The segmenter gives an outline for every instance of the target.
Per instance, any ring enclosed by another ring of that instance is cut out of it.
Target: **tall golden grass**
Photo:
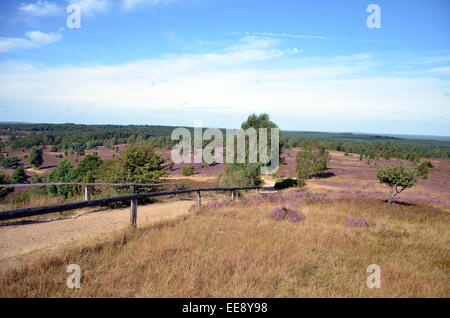
[[[411,206],[391,205],[375,200],[343,200],[332,203],[304,203],[300,206],[290,205],[290,208],[299,210],[307,216],[306,220],[296,224],[283,220],[274,220],[267,216],[277,205],[273,203],[251,204],[234,203],[220,209],[206,208],[187,216],[134,231],[125,230],[99,243],[84,243],[75,247],[55,251],[50,255],[40,256],[22,265],[3,269],[0,278],[0,297],[450,297],[450,243],[449,212],[424,205]],[[81,266],[82,278],[80,290],[66,288],[66,266],[73,263]],[[381,266],[381,289],[371,289],[366,286],[367,268],[371,263]],[[353,217],[366,217],[374,226],[359,228],[347,227],[347,221]]]

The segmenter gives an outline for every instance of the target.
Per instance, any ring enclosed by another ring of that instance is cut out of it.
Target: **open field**
[[[43,219],[29,218],[32,220],[22,220],[0,224],[0,264],[9,261],[18,256],[25,255],[44,248],[54,247],[64,244],[70,244],[77,240],[97,237],[97,236],[123,229],[129,227],[129,208],[122,208],[110,210],[105,209],[101,210],[83,209],[64,214],[54,213],[53,218]],[[156,221],[169,220],[182,214],[186,214],[194,202],[190,200],[183,200],[139,206],[138,223],[142,226]]]
[[[370,160],[370,166],[366,160],[360,161],[358,155],[346,156],[341,152],[330,151],[331,159],[328,165],[328,169],[320,176],[307,181],[307,190],[311,192],[316,192],[325,193],[332,198],[357,198],[361,199],[366,198],[387,199],[388,193],[388,187],[379,183],[376,177],[376,164],[382,164],[380,165],[399,163],[399,160]],[[446,208],[450,208],[450,160],[446,159],[425,159],[432,162],[435,167],[429,170],[429,176],[428,180],[421,180],[412,188],[406,190],[398,196],[398,200],[404,202],[423,202],[440,206]],[[282,153],[285,160],[285,165],[281,165],[279,175],[285,177],[295,177],[295,158],[299,148],[287,149]]]
[[[386,198],[388,188],[378,183],[376,177],[376,165],[398,163],[400,160],[376,160],[372,159],[368,164],[367,159],[359,160],[359,155],[344,156],[344,152],[330,151],[331,157],[328,170],[319,177],[308,181],[308,190],[312,192],[322,192],[334,197],[359,198]],[[434,168],[430,169],[429,179],[420,181],[414,188],[407,190],[399,196],[399,200],[425,202],[450,208],[450,159],[435,159],[424,158],[433,163]],[[183,182],[190,187],[211,187],[217,185],[217,176],[224,172],[225,164],[209,165],[205,163],[201,164],[193,164],[195,171],[193,176],[186,177],[181,174],[181,168],[192,164],[175,164],[168,177],[169,181]],[[64,150],[53,154],[48,145],[44,151],[44,163],[41,169],[32,168],[25,157],[27,153],[20,149],[9,152],[9,156],[18,158],[25,164],[28,175],[43,175],[55,167],[60,159],[56,158],[54,154],[63,154]],[[281,166],[278,175],[282,177],[296,177],[295,162],[296,155],[300,148],[284,149],[282,155],[284,162]],[[86,154],[98,153],[99,157],[103,159],[109,159],[122,154],[127,144],[118,144],[117,149],[111,149],[101,146],[86,151]],[[84,156],[70,155],[69,153],[67,158],[75,168]],[[164,149],[156,149],[157,153],[166,160],[170,160],[170,150]],[[9,175],[13,175],[14,169],[2,169]],[[24,190],[16,189],[16,194]]]
[[[109,237],[51,251],[44,255],[36,255],[34,259],[21,266],[3,268],[0,280],[0,297],[92,297],[356,297],[450,297],[450,214],[444,210],[421,204],[413,206],[389,205],[379,200],[343,200],[331,201],[322,196],[305,194],[299,191],[287,191],[268,195],[244,198],[241,202],[219,202],[187,216],[141,228],[134,232],[120,232]],[[281,204],[304,213],[307,219],[298,223],[268,218],[270,211]],[[67,264],[79,264],[82,270],[82,281],[80,290],[69,290],[65,284],[67,276],[66,269]],[[381,289],[370,289],[366,287],[367,267],[370,263],[381,266]],[[365,227],[348,227],[347,224],[352,217],[365,217],[371,226]]]

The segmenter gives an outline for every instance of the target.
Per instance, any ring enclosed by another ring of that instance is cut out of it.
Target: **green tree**
[[[303,185],[305,181],[313,176],[322,172],[326,170],[330,157],[330,156],[323,143],[317,140],[311,140],[304,145],[302,149],[298,153],[296,159],[296,169],[298,176],[299,185]]]
[[[249,115],[247,119],[241,124],[241,128],[244,130],[251,128],[256,129],[258,141],[260,137],[259,130],[261,128],[268,128],[267,132],[268,142],[267,141],[268,149],[268,155],[271,155],[271,151],[270,147],[272,139],[271,128],[278,128],[277,124],[270,120],[270,115],[263,113],[258,115],[254,114]],[[285,142],[280,133],[279,147],[280,155]],[[246,143],[246,158],[248,158],[248,140]]]
[[[95,181],[97,178],[98,170],[101,165],[103,161],[96,153],[92,155],[86,155],[80,162],[78,166],[75,170],[76,181],[88,183],[96,182]]]
[[[57,166],[49,173],[46,179],[47,182],[74,182],[76,178],[75,170],[68,160],[69,159],[64,159],[59,162]],[[64,186],[47,186],[48,193],[52,196],[58,196],[66,198],[70,197],[74,195],[76,191],[74,186],[69,186],[64,185]]]
[[[41,146],[33,146],[30,153],[28,157],[29,162],[34,166],[36,167],[40,167],[43,163],[43,147]]]
[[[164,160],[160,156],[156,154],[152,145],[144,142],[138,142],[128,144],[122,156],[118,158],[114,158],[109,160],[105,160],[99,169],[100,179],[107,182],[132,183],[160,183],[162,178],[166,176],[168,172],[164,164]]]
[[[23,183],[27,182],[28,178],[28,177],[23,166],[20,166],[16,168],[12,176],[12,178],[13,182],[18,183]]]
[[[381,166],[377,168],[377,177],[380,183],[386,184],[390,189],[390,196],[388,201],[391,205],[393,203],[397,195],[404,191],[406,189],[413,187],[421,176],[421,172],[416,168],[404,166],[403,162],[398,165],[391,165]]]
[[[260,176],[260,169],[263,165],[260,163],[248,163],[249,151],[249,139],[246,140],[245,155],[245,163],[237,163],[237,147],[235,142],[235,154],[234,163],[227,166],[224,174],[220,175],[218,181],[219,185],[226,187],[237,187],[256,186],[261,183]],[[279,128],[276,124],[270,120],[269,114],[262,113],[264,114],[250,114],[247,119],[241,124],[241,128],[244,130],[251,128],[256,129],[258,141],[260,137],[259,130],[261,128],[268,128],[267,135],[268,139],[267,143],[268,149],[267,155],[271,156],[271,149],[272,137],[270,128]],[[283,142],[280,135],[280,154]]]

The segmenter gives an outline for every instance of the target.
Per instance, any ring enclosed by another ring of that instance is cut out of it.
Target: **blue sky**
[[[243,0],[22,0],[0,2],[0,121],[145,124],[193,125],[194,120],[202,120],[207,127],[237,127],[251,112],[268,112],[282,129],[317,131],[343,131],[435,135],[450,135],[450,0],[383,1],[333,0],[301,1]],[[81,29],[68,29],[66,8],[72,2],[81,7]],[[376,3],[381,9],[381,28],[368,29],[366,7]]]

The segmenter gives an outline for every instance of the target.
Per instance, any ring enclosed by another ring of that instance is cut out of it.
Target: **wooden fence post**
[[[201,206],[201,195],[200,191],[196,191],[197,197],[197,205],[199,209]]]
[[[231,190],[231,200],[234,201],[235,197],[235,191],[233,190]]]
[[[85,201],[90,201],[91,199],[91,186],[86,185],[85,188]]]
[[[130,220],[131,226],[133,229],[137,227],[137,204],[138,206],[137,200],[131,200],[131,205]]]
[[[130,223],[132,228],[135,229],[137,226],[137,210],[138,202],[136,199],[132,199],[131,201],[130,212]],[[134,194],[135,192],[135,187],[136,186],[132,185],[130,187],[132,193]]]

